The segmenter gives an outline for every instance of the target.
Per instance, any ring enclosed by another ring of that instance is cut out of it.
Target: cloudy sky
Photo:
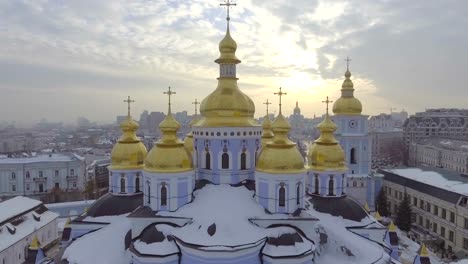
[[[115,120],[115,116],[127,113],[123,101],[128,94],[136,100],[133,112],[136,117],[145,109],[152,111],[166,111],[166,99],[161,93],[170,85],[178,93],[173,97],[174,111],[193,110],[192,100],[201,100],[217,87],[218,65],[212,61],[218,57],[218,44],[225,32],[225,11],[217,0],[164,1],[160,0],[2,0],[0,4],[0,89],[3,101],[0,105],[0,121],[16,121],[21,124],[29,124],[45,117],[50,121],[75,122],[78,116],[84,116],[93,121],[110,123]],[[405,109],[411,113],[437,107],[468,107],[468,89],[465,79],[468,75],[468,1],[436,0],[393,1],[385,0],[336,1],[332,0],[237,0],[237,6],[231,11],[232,35],[238,44],[237,56],[243,61],[238,67],[239,87],[256,102],[256,116],[264,115],[263,100],[278,101],[273,94],[281,85],[288,94],[284,99],[285,113],[290,114],[297,99],[305,116],[324,113],[324,106],[321,102],[326,95],[337,99],[346,66],[344,59],[349,55],[352,60],[350,67],[356,90],[355,95],[363,102],[365,114],[389,112],[391,107]]]

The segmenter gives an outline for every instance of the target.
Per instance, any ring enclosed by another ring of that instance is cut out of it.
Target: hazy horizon
[[[166,112],[167,98],[161,93],[171,86],[177,93],[173,98],[173,108],[175,112],[187,110],[189,115],[193,114],[192,100],[200,101],[217,87],[218,65],[213,62],[219,56],[218,45],[225,32],[225,9],[219,6],[220,1],[124,1],[20,1],[8,0],[0,3],[0,14],[4,23],[0,24],[0,90],[4,95],[0,113],[0,123],[14,121],[19,125],[30,125],[44,118],[51,122],[75,123],[80,115],[93,122],[104,123],[114,122],[116,116],[126,114],[126,104],[122,101],[129,95],[137,102],[132,105],[133,117],[138,120],[142,110]],[[264,115],[264,100],[272,101],[271,112],[277,111],[277,98],[273,94],[281,86],[288,94],[283,98],[284,114],[291,114],[297,100],[304,116],[323,115],[325,107],[321,102],[328,95],[334,102],[339,96],[346,66],[344,60],[348,55],[352,59],[350,67],[355,88],[355,96],[362,101],[364,114],[389,113],[391,107],[413,113],[429,108],[467,108],[466,99],[468,95],[463,79],[468,73],[468,36],[465,32],[468,27],[468,17],[464,14],[468,7],[467,1],[324,1],[286,1],[239,0],[231,12],[231,34],[238,44],[237,55],[242,62],[237,69],[240,89],[252,98],[256,106],[256,117]]]

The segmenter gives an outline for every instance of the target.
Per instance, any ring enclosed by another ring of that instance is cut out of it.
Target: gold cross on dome
[[[329,97],[327,96],[325,101],[322,101],[322,103],[326,103],[326,114],[328,117],[329,113],[329,104],[333,102],[334,101],[329,100]]]
[[[128,116],[130,116],[131,103],[135,102],[135,101],[130,99],[130,96],[128,96],[127,100],[124,100],[124,102],[128,104]]]
[[[347,55],[347,58],[345,60],[347,64],[347,71],[349,71],[349,63],[351,60]]]
[[[266,105],[266,113],[268,117],[269,111],[269,105],[273,104],[267,99],[266,102],[262,103]]]
[[[279,96],[279,114],[281,114],[282,108],[281,109],[282,105],[282,96],[288,94],[283,92],[282,93],[282,89],[280,86],[279,91],[278,93],[274,93],[274,94]]]
[[[227,11],[227,15],[226,20],[229,21],[230,19],[230,9],[232,6],[236,6],[237,5],[236,3],[232,3],[231,0],[225,0],[224,3],[221,3],[220,6],[226,6]]]
[[[195,116],[197,116],[197,106],[200,104],[202,104],[196,100],[198,99],[195,99],[195,101],[191,103],[195,105]]]
[[[168,90],[167,92],[163,92],[163,94],[167,94],[168,96],[168,114],[171,113],[171,95],[176,94],[176,92],[171,91],[171,87],[169,85]]]

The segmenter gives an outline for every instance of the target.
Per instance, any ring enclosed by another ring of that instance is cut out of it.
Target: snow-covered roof
[[[454,173],[449,171],[440,169],[418,168],[404,168],[400,169],[388,169],[384,170],[401,176],[410,179],[423,183],[446,190],[454,192],[460,194],[464,195],[468,195],[468,178],[460,176],[458,173]]]
[[[18,196],[0,203],[0,224],[8,219],[18,215],[20,215],[36,207],[42,203],[41,201],[32,199],[26,197],[20,196]]]
[[[21,215],[23,221],[16,225],[12,225],[11,223],[6,223],[0,226],[0,252],[11,246],[15,244],[19,241],[30,235],[35,231],[43,227],[58,218],[58,214],[48,211],[42,212],[42,214],[39,214],[34,211],[27,212],[29,213]],[[28,198],[22,197],[17,197],[10,200],[16,199],[8,204],[8,209],[3,208],[3,204],[7,202],[0,203],[0,217],[5,218],[5,214],[1,214],[6,212],[13,216],[18,215],[18,211],[24,212],[33,208],[41,204],[40,200],[35,206],[32,206],[36,203],[28,202],[24,199],[33,200]],[[13,234],[6,230],[8,225],[10,229],[16,230]],[[20,210],[13,210],[15,206],[19,206]]]
[[[66,162],[78,160],[84,160],[84,158],[78,155],[74,154],[68,155],[59,153],[56,153],[52,154],[41,154],[34,157],[14,158],[4,158],[0,159],[0,164],[24,164],[28,163],[47,162]]]

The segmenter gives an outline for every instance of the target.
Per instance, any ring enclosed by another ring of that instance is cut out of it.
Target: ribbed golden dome
[[[335,138],[334,133],[337,128],[336,124],[331,120],[327,114],[325,118],[317,127],[320,132],[320,137],[312,145],[309,150],[308,158],[310,167],[312,170],[323,171],[346,171],[345,158],[345,154],[342,148],[338,142]]]
[[[220,57],[214,61],[219,64],[221,68],[232,67],[226,70],[232,71],[229,73],[222,73],[218,79],[218,85],[216,89],[202,101],[200,108],[202,119],[195,125],[205,127],[237,127],[256,126],[257,124],[254,119],[255,107],[253,101],[238,88],[237,79],[235,76],[235,65],[241,62],[236,56],[235,52],[237,48],[237,43],[230,37],[229,24],[225,36],[219,45]]]
[[[167,117],[158,125],[162,133],[162,137],[149,152],[145,160],[144,170],[150,172],[182,172],[192,170],[192,160],[190,155],[184,146],[183,142],[177,138],[176,134],[181,125],[179,124],[170,111],[169,111]]]
[[[362,104],[358,99],[354,97],[354,92],[353,83],[350,78],[351,74],[348,69],[345,74],[345,79],[342,85],[341,93],[341,97],[337,100],[335,102],[333,106],[333,113],[337,115],[360,115],[362,112]]]
[[[186,136],[184,140],[184,146],[186,149],[190,154],[192,156],[194,150],[193,141],[193,137],[192,128],[195,123],[199,121],[199,120],[198,116],[195,116],[191,121],[189,125],[190,129],[190,131]]]
[[[272,128],[274,135],[272,141],[268,142],[264,148],[261,151],[258,157],[257,168],[256,166],[257,171],[276,174],[283,173],[297,173],[305,171],[304,160],[295,143],[290,141],[288,137],[288,133],[291,127],[288,121],[284,117],[281,112],[272,124]]]
[[[138,127],[138,123],[133,120],[131,116],[127,116],[127,118],[119,125],[123,133],[113,148],[111,154],[111,162],[110,169],[118,170],[122,170],[139,169],[143,168],[144,160],[147,154],[147,150],[143,143],[137,138],[136,133]]]
[[[272,141],[274,135],[271,129],[271,125],[272,123],[268,115],[267,114],[264,118],[262,125],[263,130],[261,139],[262,147],[263,148],[265,147],[268,142]]]

